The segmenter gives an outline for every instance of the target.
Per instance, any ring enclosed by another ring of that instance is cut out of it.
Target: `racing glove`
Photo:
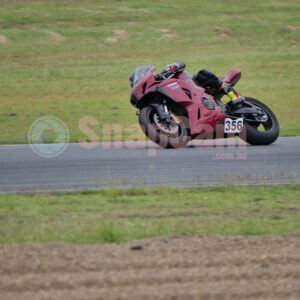
[[[186,63],[180,62],[178,63],[176,63],[168,64],[165,68],[162,73],[169,74],[169,75],[178,73],[179,72],[184,70],[186,65],[184,64]]]
[[[186,65],[182,62],[178,62],[180,63],[174,63],[166,65],[166,66],[164,69],[161,74],[159,74],[155,75],[156,80],[164,80],[166,79],[173,74],[175,74],[179,72],[184,70]]]
[[[175,74],[179,69],[179,64],[177,63],[173,63],[175,64],[169,64],[165,67],[164,71],[167,73]]]

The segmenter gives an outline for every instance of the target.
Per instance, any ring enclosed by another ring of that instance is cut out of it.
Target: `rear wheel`
[[[185,146],[190,140],[188,120],[186,117],[177,115],[173,111],[169,112],[171,117],[171,120],[169,124],[160,120],[159,116],[155,108],[149,105],[144,107],[140,110],[139,117],[139,122],[141,127],[143,131],[149,139],[158,144],[164,148],[177,148]]]
[[[279,134],[279,124],[277,119],[274,113],[263,103],[253,98],[247,97],[244,99],[251,104],[259,108],[259,113],[255,115],[253,114],[248,116],[244,116],[244,128],[240,136],[243,139],[248,143],[254,145],[267,145],[273,143],[277,138]]]

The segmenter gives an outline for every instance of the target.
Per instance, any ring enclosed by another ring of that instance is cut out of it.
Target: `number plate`
[[[239,118],[234,120],[230,118],[226,118],[224,121],[224,133],[240,133],[242,131],[243,127],[243,118]]]

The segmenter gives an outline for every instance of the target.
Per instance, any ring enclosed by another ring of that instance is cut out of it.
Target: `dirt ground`
[[[57,243],[43,244],[0,245],[0,299],[146,299],[300,299],[300,233],[279,235],[259,236],[231,236],[187,235],[152,239],[118,244],[96,245],[81,245]]]

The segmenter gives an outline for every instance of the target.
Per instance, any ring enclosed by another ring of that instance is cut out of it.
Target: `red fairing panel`
[[[191,134],[198,134],[204,132],[212,131],[214,127],[225,119],[225,116],[222,112],[220,107],[216,103],[212,96],[205,93],[203,88],[198,87],[191,79],[186,77],[184,73],[181,73],[178,79],[174,78],[167,80],[162,84],[159,91],[180,104],[185,107],[188,113]],[[215,106],[215,110],[209,110],[202,104],[202,100],[203,96],[213,102]],[[191,100],[183,90],[184,89],[189,90],[191,94]]]
[[[210,95],[204,94],[204,96],[215,104],[215,108],[214,110],[210,110],[205,107],[201,102],[197,109],[191,108],[187,108],[190,121],[190,126],[191,134],[196,134],[208,132],[213,131],[213,128],[218,124],[223,121],[226,117],[222,112],[220,107],[216,104],[214,100]],[[198,109],[200,109],[200,113],[199,114]]]
[[[140,100],[144,95],[152,91],[155,91],[158,85],[153,74],[152,70],[148,71],[133,89],[131,93],[135,95],[136,99]]]

